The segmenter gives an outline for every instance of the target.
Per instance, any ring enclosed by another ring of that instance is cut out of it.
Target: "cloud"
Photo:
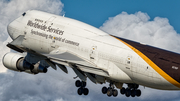
[[[0,79],[1,77],[0,84],[0,100],[3,101],[20,101],[18,100],[29,101],[36,100],[42,101],[46,100],[55,101],[65,101],[69,100],[65,98],[67,98],[71,99],[76,98],[76,95],[70,97],[66,94],[76,94],[76,89],[72,91],[75,91],[72,93],[71,89],[75,88],[71,85],[68,84],[75,81],[68,79],[68,77],[72,79],[72,75],[65,77],[67,75],[65,75],[60,71],[59,72],[50,70],[49,71],[46,76],[46,74],[32,75],[24,73],[20,73],[8,70],[6,71],[5,67],[2,64],[2,57],[3,57],[5,53],[10,52],[10,49],[6,47],[7,43],[12,41],[7,32],[7,25],[12,21],[22,14],[24,12],[30,9],[34,9],[48,12],[59,15],[63,14],[63,4],[58,0],[13,0],[7,1],[4,0],[0,1],[0,22],[1,20],[0,27],[0,33],[1,31],[0,38],[0,45],[1,43],[0,50],[1,52],[0,57],[1,61],[0,62]],[[62,73],[60,76],[58,73]],[[68,89],[70,91],[65,91]]]
[[[124,38],[132,40],[139,42],[148,44],[154,46],[162,48],[176,52],[180,53],[180,36],[169,23],[168,19],[166,18],[155,17],[154,20],[150,21],[150,17],[146,13],[138,12],[134,14],[129,14],[125,12],[121,12],[123,13],[116,15],[115,17],[111,17],[99,28],[102,30],[110,34]],[[180,92],[174,91],[166,91],[151,89],[149,88],[143,89],[143,87],[141,87],[143,93],[139,100],[150,100],[148,101],[157,100],[177,100],[179,97]]]
[[[0,12],[1,16],[0,17],[1,21],[0,25],[0,29],[3,33],[0,36],[0,40],[4,41],[8,37],[7,34],[6,27],[11,21],[19,16],[21,16],[22,13],[30,9],[34,9],[48,12],[55,14],[60,14],[64,12],[62,12],[63,6],[63,4],[58,0],[13,0],[7,1],[3,0],[1,1],[0,2]]]
[[[150,45],[155,46],[169,50],[176,52],[180,52],[180,43],[179,38],[180,40],[180,34],[177,33],[174,29],[169,23],[168,19],[166,18],[155,17],[153,21],[150,21],[150,18],[146,13],[138,12],[134,14],[127,14],[126,12],[122,12],[122,13],[114,17],[109,18],[100,28],[102,30],[103,30],[108,33],[125,38],[140,42],[145,43]]]
[[[33,101],[31,100],[40,101],[55,101],[57,100],[64,101],[68,100],[66,98],[72,99],[77,97],[75,95],[76,93],[70,90],[69,91],[66,89],[73,89],[73,86],[69,85],[73,82],[74,83],[71,78],[66,77],[58,73],[63,73],[59,71],[55,71],[51,69],[50,68],[47,74],[30,75],[32,74],[13,72],[14,71],[9,71],[6,73],[1,73],[0,76],[2,78],[0,82],[1,86],[0,89],[2,93],[1,95],[0,93],[0,100],[3,101],[12,101],[10,100],[17,101]],[[72,96],[67,97],[69,96],[66,94],[71,94]]]
[[[9,70],[6,71],[6,70],[2,63],[2,58],[4,54],[11,51],[10,49],[6,47],[7,43],[12,41],[8,35],[7,30],[7,25],[12,21],[22,14],[24,12],[30,9],[34,9],[48,12],[59,15],[63,14],[62,8],[63,10],[63,4],[58,0],[12,0],[8,1],[2,0],[4,1],[0,1],[0,22],[1,20],[0,27],[0,45],[1,43],[0,50],[1,52],[0,57],[1,61],[0,62],[0,76],[1,80],[0,81],[0,100],[3,101],[20,101],[18,100],[27,101],[33,101],[31,100],[40,101],[71,101],[75,99],[75,100],[80,101],[91,101],[95,99],[96,101],[100,100],[98,98],[102,99],[105,97],[102,97],[101,91],[101,85],[96,85],[92,83],[88,83],[88,88],[90,88],[90,92],[89,96],[79,96],[77,93],[77,89],[79,89],[75,87],[75,80],[72,79],[77,75],[69,68],[69,70],[68,68],[69,73],[68,75],[64,73],[60,70],[59,69],[56,71],[50,68],[49,68],[47,73],[43,74],[33,75],[25,73],[21,73]],[[97,96],[97,95],[101,95],[101,96]]]
[[[69,73],[70,74],[66,74],[59,69],[56,71],[50,68],[48,68],[48,73],[44,74],[33,75],[25,73],[21,73],[9,70],[6,71],[6,69],[3,65],[2,62],[2,58],[4,54],[11,51],[10,49],[6,47],[7,43],[12,41],[7,32],[7,25],[12,21],[18,17],[24,12],[30,9],[34,9],[48,12],[59,15],[63,14],[62,8],[63,10],[63,4],[58,0],[12,0],[8,1],[2,0],[4,1],[0,1],[0,22],[1,20],[0,27],[0,45],[1,43],[0,50],[1,52],[0,57],[1,61],[0,62],[0,79],[1,77],[0,84],[0,101],[33,101],[31,100],[40,101],[70,101],[74,100],[81,101],[90,101],[94,100],[97,101],[104,100],[108,97],[107,96],[101,94],[101,85],[96,85],[92,83],[88,80],[88,82],[87,86],[90,90],[90,94],[87,96],[79,96],[77,93],[77,89],[79,89],[75,87],[75,80],[72,79],[77,75],[70,68],[68,69]]]
[[[88,87],[90,91],[89,96],[83,96],[85,95],[80,96],[76,93],[78,88],[76,88],[74,84],[75,80],[71,79],[77,75],[68,67],[69,74],[66,74],[59,69],[56,71],[50,68],[46,74],[31,75],[31,74],[15,72],[14,71],[6,70],[0,60],[0,79],[1,77],[0,84],[0,101],[17,101],[21,100],[26,101],[31,101],[33,100],[42,101],[46,100],[51,101],[70,101],[74,100],[81,101],[107,101],[112,100],[116,101],[123,100],[127,100],[131,101],[138,100],[150,100],[148,101],[157,100],[167,100],[178,99],[179,92],[169,92],[165,91],[155,90],[148,88],[145,89],[141,87],[143,93],[140,98],[127,98],[124,96],[119,94],[117,98],[111,97],[110,98],[101,93],[101,89],[104,85],[108,86],[108,84],[101,85],[97,85],[88,80],[87,88]],[[176,32],[171,25],[169,25],[168,19],[156,17],[153,21],[149,21],[149,17],[146,13],[139,12],[135,14],[128,14],[124,12],[114,17],[112,17],[107,21],[106,21],[100,29],[112,34],[142,42],[168,49],[178,52],[179,48],[177,45],[180,41],[175,41],[179,36]],[[58,0],[12,0],[8,1],[2,0],[0,3],[0,33],[1,31],[0,38],[0,45],[1,43],[0,50],[1,52],[0,57],[1,60],[5,53],[10,52],[10,49],[6,47],[6,44],[11,41],[11,40],[7,33],[7,25],[12,21],[19,16],[24,12],[30,9],[34,9],[49,12],[54,14],[63,15],[63,4]],[[166,45],[162,45],[162,43],[167,43]]]
[[[0,44],[1,44],[0,48],[1,54],[0,53],[0,58],[1,60],[5,53],[7,53],[9,50],[10,52],[9,48],[6,47],[6,44],[11,40],[8,35],[7,32],[7,25],[12,21],[18,17],[21,16],[22,13],[30,9],[34,9],[48,12],[59,15],[63,13],[62,8],[63,10],[63,4],[58,0],[12,0],[8,1],[4,0],[1,0],[0,3],[0,22],[1,20],[0,26],[0,30],[1,34],[0,35]],[[4,72],[6,71],[5,67],[4,69],[1,61],[0,62],[0,67],[1,65],[0,72]]]

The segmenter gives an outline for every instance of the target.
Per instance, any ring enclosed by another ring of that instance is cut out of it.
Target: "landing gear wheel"
[[[135,89],[139,88],[139,86],[140,85],[136,84],[134,86]]]
[[[81,87],[86,87],[86,82],[82,81],[81,83]]]
[[[126,93],[126,89],[124,87],[120,90],[121,94],[125,94]]]
[[[102,93],[105,94],[106,94],[108,89],[106,88],[108,87],[103,87],[102,89]]]
[[[75,86],[80,88],[77,90],[78,95],[79,94],[80,95],[85,94],[83,95],[88,95],[89,92],[88,88],[85,88],[87,84],[86,83],[86,82],[78,80],[75,82]]]
[[[81,95],[83,94],[83,88],[79,88],[77,91],[78,94]]]
[[[131,90],[127,89],[126,90],[126,94],[125,92],[126,97],[129,97],[131,94]]]
[[[111,88],[107,90],[107,96],[110,96],[108,97],[112,96],[112,89]]]
[[[141,90],[137,89],[139,88],[139,85],[134,83],[128,83],[127,86],[129,86],[125,89],[123,86],[122,89],[121,88],[120,92],[123,96],[124,93],[126,97],[131,97],[129,96],[133,97],[137,96],[137,97],[141,96]]]
[[[131,90],[131,96],[134,97],[135,97],[136,93],[136,90]]]
[[[128,86],[130,89],[133,88],[133,84],[128,84]]]
[[[75,83],[76,88],[77,87],[80,87],[82,85],[80,80],[77,80]]]
[[[141,91],[138,89],[136,92],[136,96],[138,97],[141,96]]]
[[[113,91],[112,89],[112,94],[115,98],[118,94],[118,91],[115,89]]]
[[[84,92],[83,90],[84,94],[84,95],[88,95],[89,91],[87,88],[84,88]]]

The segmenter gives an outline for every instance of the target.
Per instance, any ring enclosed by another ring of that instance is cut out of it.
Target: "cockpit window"
[[[26,14],[25,11],[22,15],[23,16],[27,15]]]

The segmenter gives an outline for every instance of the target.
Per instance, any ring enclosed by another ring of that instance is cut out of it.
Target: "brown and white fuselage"
[[[130,84],[128,83],[143,85],[152,88],[166,90],[180,90],[180,54],[175,53],[143,44],[132,41],[108,34],[96,28],[89,25],[76,20],[43,12],[34,10],[29,10],[22,16],[12,22],[8,26],[8,32],[12,39],[18,41],[18,42],[9,45],[7,46],[19,52],[25,52],[36,55],[41,56],[45,59],[49,61],[49,64],[52,68],[53,66],[50,62],[57,65],[62,65],[67,66],[72,68],[82,81],[86,81],[86,78],[88,78],[95,83],[103,83],[113,81],[117,88],[122,88],[122,84],[125,83]],[[9,66],[4,57],[4,64]],[[84,78],[81,74],[85,74]],[[82,72],[80,75],[78,71]],[[11,68],[9,69],[16,70]]]

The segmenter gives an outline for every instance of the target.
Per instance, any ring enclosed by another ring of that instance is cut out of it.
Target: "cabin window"
[[[180,65],[180,63],[179,63],[172,61],[172,63]]]
[[[165,61],[169,61],[169,60],[162,58],[158,58]]]
[[[27,15],[26,14],[25,11],[22,15],[23,16]]]

